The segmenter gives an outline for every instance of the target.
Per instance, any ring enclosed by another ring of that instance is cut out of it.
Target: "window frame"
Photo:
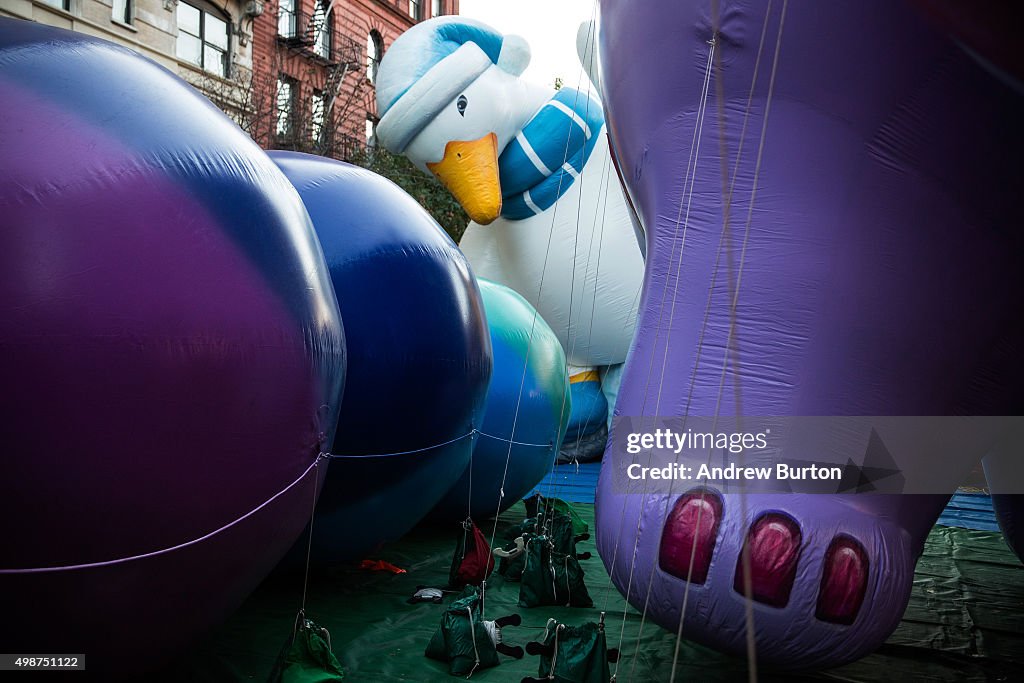
[[[415,21],[419,21],[422,19],[423,9],[423,0],[408,0],[408,11],[409,17]]]
[[[221,78],[227,79],[231,77],[232,68],[232,32],[233,24],[229,17],[218,16],[220,10],[212,11],[206,3],[178,0],[177,6],[175,10],[175,20],[178,33],[175,37],[175,55],[177,59],[200,69],[205,72]],[[199,13],[199,35],[194,34],[182,28],[178,13],[182,5],[186,5]],[[186,35],[199,40],[199,64],[181,55],[178,49],[178,43],[182,34]],[[224,24],[225,30],[224,48],[215,43],[209,42],[207,28],[207,17]],[[206,58],[207,48],[219,53],[221,63],[219,70],[214,70],[208,67]],[[134,4],[133,0],[128,1]]]
[[[445,14],[444,0],[432,0],[431,5],[431,17],[444,16]]]
[[[377,29],[373,29],[368,33],[367,46],[367,65],[366,78],[370,83],[375,85],[379,72],[380,65],[384,51],[384,44],[383,37]],[[371,54],[369,48],[372,43],[375,54]]]
[[[135,0],[112,0],[111,15],[112,21],[119,24],[134,27],[135,9]],[[117,6],[118,2],[123,2],[124,6],[122,17],[117,15]]]
[[[314,89],[311,98],[310,112],[311,136],[311,141],[316,145],[321,145],[326,135],[327,125],[327,102],[326,93],[321,90]]]
[[[72,0],[37,0],[42,4],[53,9],[59,10],[64,12],[71,13],[72,9]]]
[[[289,39],[297,37],[299,28],[298,23],[299,0],[279,0],[278,4],[277,23],[277,33],[279,37]],[[282,31],[282,21],[286,16],[290,18],[288,23]],[[289,6],[286,11],[286,4]]]
[[[290,141],[294,139],[296,131],[296,118],[299,93],[299,81],[286,73],[280,73],[277,80],[277,87],[275,91],[275,114],[274,131],[275,139],[279,141]],[[289,90],[286,110],[282,105],[282,90],[286,84]]]
[[[378,148],[378,137],[377,132],[378,118],[368,111],[366,118],[366,123],[364,133],[365,141],[365,145],[368,150],[372,150]]]
[[[318,56],[326,60],[330,60],[334,47],[333,9],[330,6],[330,0],[316,0],[315,8],[312,20],[317,21],[318,17],[322,16],[323,23],[315,33],[313,49]],[[326,44],[321,44],[321,36],[326,36]]]

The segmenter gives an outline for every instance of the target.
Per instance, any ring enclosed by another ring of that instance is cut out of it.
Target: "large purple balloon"
[[[602,0],[602,68],[610,133],[622,177],[646,231],[647,271],[637,336],[626,368],[616,411],[620,415],[1019,415],[1024,279],[1021,244],[1020,165],[1024,111],[1015,95],[909,6],[887,0],[789,1],[777,64],[774,57],[783,3],[773,3],[760,60],[758,54],[767,3],[695,0]],[[682,618],[684,636],[739,654],[746,647],[746,604],[736,570],[744,538],[752,539],[755,639],[760,659],[791,667],[830,666],[860,657],[884,641],[898,622],[908,599],[916,556],[947,496],[751,495],[743,505],[737,496],[624,495],[616,490],[611,473],[621,466],[613,451],[605,459],[597,500],[598,547],[616,584],[647,617],[675,632]],[[699,155],[692,143],[714,25],[719,28]],[[931,465],[949,471],[952,491],[958,471],[984,455],[978,451]],[[734,181],[729,237],[723,238],[723,195]],[[740,362],[726,361],[725,347],[732,328]],[[759,183],[746,235],[753,179]],[[735,321],[729,307],[739,281]],[[775,80],[769,113],[767,92]]]
[[[344,373],[344,342],[336,300],[317,240],[297,192],[263,152],[200,94],[159,66],[118,45],[28,22],[0,19],[0,464],[0,641],[5,652],[86,653],[88,670],[108,675],[152,666],[236,607],[297,538],[309,518],[317,489],[318,455],[332,439]]]

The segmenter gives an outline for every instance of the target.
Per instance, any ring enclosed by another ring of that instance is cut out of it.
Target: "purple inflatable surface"
[[[909,5],[888,0],[756,2],[602,0],[602,61],[605,103],[616,161],[645,230],[647,267],[638,331],[625,371],[616,411],[620,416],[803,415],[1020,415],[1022,269],[1020,179],[1024,110],[1017,96]],[[699,495],[623,495],[613,487],[616,454],[608,451],[597,495],[597,545],[617,587],[650,619],[693,640],[742,655],[746,650],[747,602],[739,560],[744,538],[751,544],[752,615],[759,659],[793,668],[835,665],[861,657],[887,639],[906,607],[916,556],[947,496]],[[983,453],[957,453],[922,465],[949,469],[949,493]],[[703,126],[696,136],[711,40],[718,29]],[[724,237],[725,198],[732,186],[728,236]]]
[[[89,37],[28,22],[0,19],[0,392],[0,642],[5,652],[86,653],[86,668],[102,678],[152,666],[233,610],[294,542],[309,518],[317,489],[318,455],[331,441],[344,375],[345,349],[338,307],[319,245],[298,194],[272,162],[241,130],[184,82],[129,50]]]

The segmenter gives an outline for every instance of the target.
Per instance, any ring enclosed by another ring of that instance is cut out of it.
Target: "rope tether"
[[[698,340],[694,365],[685,402],[688,414],[696,382],[696,373],[700,366],[705,336],[712,307],[712,299],[718,277],[723,247],[727,244],[732,202],[739,165],[742,156],[751,106],[766,38],[768,19],[771,13],[772,0],[768,0],[751,82],[744,111],[740,136],[731,179],[726,165],[728,156],[727,146],[722,132],[724,125],[724,95],[721,76],[721,51],[715,53],[713,63],[716,69],[716,96],[719,130],[720,163],[722,171],[724,200],[722,237],[719,242]],[[654,577],[653,573],[649,578],[641,621],[636,642],[638,647],[643,632]],[[696,553],[696,542],[691,546],[691,556],[681,614],[685,615],[688,602],[689,585],[692,578],[693,563]],[[716,2],[712,14],[713,32],[717,34],[718,20],[718,10]],[[696,524],[698,529],[703,511],[701,505],[697,512]],[[666,501],[671,500],[675,482],[671,482]],[[703,502],[706,490],[702,488],[699,501]],[[673,297],[678,294],[678,275]],[[636,660],[635,656],[630,672],[635,671]]]
[[[776,78],[788,0],[783,0],[765,105],[746,219],[738,269],[729,312],[730,323],[722,361],[722,366],[715,411],[716,425],[724,387],[726,370],[730,351],[736,353],[733,347],[736,335],[736,310],[748,243],[769,117]],[[748,668],[748,680],[757,681],[756,642],[754,624],[749,549],[745,547],[741,551],[741,559],[744,564],[745,579],[744,584],[746,640]],[[681,611],[670,683],[675,680],[685,612]],[[742,519],[746,520],[746,501],[745,492],[741,487],[740,498]],[[684,599],[691,585],[687,583],[684,594]],[[738,383],[738,371],[733,377]]]
[[[513,419],[511,436],[514,440],[523,395],[530,354],[535,334],[537,321],[539,314],[535,306],[530,329]],[[537,293],[537,302],[541,301],[557,216],[559,202],[555,202],[551,208],[552,216]],[[490,540],[490,547],[494,547],[501,506],[504,495],[504,487],[507,477],[513,444],[510,439],[506,457]],[[567,123],[565,147],[563,151],[563,163],[567,160],[572,128],[575,124],[571,118]],[[565,410],[566,397],[563,393],[558,423],[560,426]],[[559,450],[553,447],[551,470],[553,470]],[[558,196],[561,196],[561,187],[565,174],[560,174],[557,188]],[[575,111],[580,93],[577,87],[573,107]],[[574,259],[571,282],[575,282],[575,261]],[[571,323],[572,295],[571,289],[569,322]],[[577,219],[577,243],[579,222]],[[578,80],[578,86],[582,78],[581,73]],[[596,5],[592,11],[592,18],[596,9]],[[580,178],[582,188],[582,174]],[[589,96],[587,105],[589,109]]]
[[[683,187],[687,195],[685,218],[683,214],[683,201],[680,205],[675,230],[676,235],[682,229],[679,258],[676,270],[676,287],[678,285],[689,222],[689,218],[700,148],[701,136],[706,109],[715,43],[714,38],[709,43],[709,47],[690,155]],[[664,385],[665,363],[667,359],[674,316],[676,299],[674,298],[671,306],[666,337],[663,365],[654,410],[655,421],[659,411]],[[626,596],[631,592],[636,563],[640,528],[643,516],[639,515],[637,521],[637,527],[634,533],[634,545],[627,582]],[[623,610],[618,646],[621,652],[625,634],[626,619],[629,605],[628,600]],[[640,508],[643,509],[647,496],[647,480],[645,479]],[[653,371],[654,355],[652,354],[648,377],[648,390]],[[663,306],[668,292],[668,277],[662,297]],[[617,677],[621,659],[615,663],[614,675]],[[653,458],[653,450],[648,450],[648,465]],[[644,399],[644,412],[649,391],[645,390]],[[625,510],[625,498],[623,504],[623,517]],[[660,323],[658,329],[662,329]]]
[[[320,460],[327,455],[321,452],[314,461],[294,481],[259,505],[232,521],[204,535],[176,545],[149,552],[110,560],[79,564],[30,568],[0,569],[0,575],[29,574],[92,569],[152,558],[196,545],[212,538],[232,528],[263,509],[297,485],[312,471],[316,469]]]

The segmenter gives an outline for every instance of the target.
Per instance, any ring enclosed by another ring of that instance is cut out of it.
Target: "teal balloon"
[[[556,335],[530,303],[512,289],[490,281],[478,279],[492,343],[494,365],[482,423],[477,436],[471,464],[435,510],[435,516],[456,519],[467,517],[484,518],[506,509],[521,499],[539,484],[551,467],[564,438],[572,409],[570,389],[565,354]]]

